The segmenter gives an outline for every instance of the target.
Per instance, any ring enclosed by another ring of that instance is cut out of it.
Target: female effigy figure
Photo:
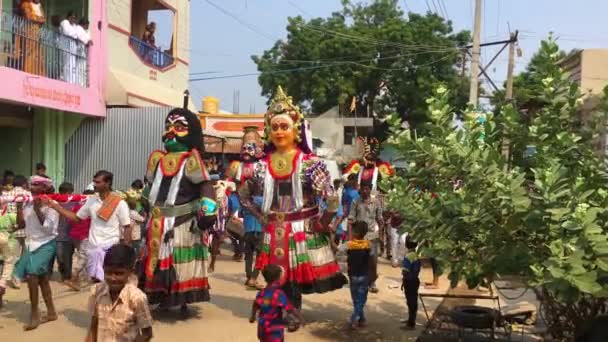
[[[296,308],[301,308],[302,294],[321,293],[342,288],[346,281],[345,276],[341,273],[330,245],[331,238],[329,225],[338,207],[338,198],[333,192],[330,174],[323,160],[316,157],[311,150],[310,136],[300,108],[298,108],[279,86],[265,116],[265,128],[266,156],[257,163],[253,175],[238,191],[242,205],[253,212],[257,212],[263,223],[263,240],[261,249],[256,261],[256,268],[261,271],[269,264],[276,264],[283,270],[279,284]],[[260,211],[252,200],[252,189],[256,187],[262,188],[263,199]]]

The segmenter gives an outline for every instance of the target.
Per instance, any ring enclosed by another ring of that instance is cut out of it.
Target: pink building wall
[[[90,22],[90,31],[93,44],[89,50],[89,87],[85,88],[78,85],[27,73],[6,67],[0,67],[0,79],[3,85],[0,94],[0,101],[16,103],[26,105],[43,107],[97,117],[105,117],[106,111],[104,96],[107,65],[107,27],[106,0],[90,0],[91,15]]]

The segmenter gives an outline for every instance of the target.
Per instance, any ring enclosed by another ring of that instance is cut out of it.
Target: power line
[[[288,4],[295,8],[303,14],[309,17],[314,17],[309,12],[305,10],[300,6],[295,3],[291,0],[288,0]]]
[[[405,44],[398,43],[359,36],[355,36],[331,30],[308,24],[297,24],[298,26],[321,32],[330,34],[344,38],[363,42],[378,45],[398,47],[405,49],[436,49],[441,48],[447,50],[454,50],[458,48],[453,47],[438,45]]]
[[[435,4],[435,0],[431,0],[432,5],[433,3],[433,8],[435,9],[435,13],[437,13],[437,15],[441,17],[445,17],[445,14],[443,14],[443,10],[441,9],[441,5],[436,5],[439,4],[439,0],[437,0],[437,4]]]
[[[446,19],[449,21],[450,21],[450,18],[448,12],[447,7],[444,1],[445,0],[439,0],[440,5],[442,6],[445,14]]]
[[[411,12],[412,12],[408,5],[407,4],[406,0],[403,0],[404,7],[407,11],[408,13]]]
[[[429,4],[428,0],[425,0],[425,1],[428,11],[432,13],[432,10]]]
[[[342,63],[329,64],[317,66],[295,68],[291,69],[274,70],[263,72],[265,74],[276,74],[287,73],[311,70],[343,65],[347,64],[351,64],[359,66],[373,69],[391,71],[398,70],[402,70],[406,67],[394,68],[381,68],[373,66],[366,65],[355,62],[340,62]],[[247,77],[254,76],[258,76],[262,74],[262,72],[256,72],[252,73],[234,74],[232,75],[216,76],[201,78],[197,78],[189,79],[189,82],[234,78]],[[440,58],[424,64],[415,65],[411,66],[414,68],[426,67],[440,62],[456,54],[454,51],[454,54],[448,54]]]
[[[271,41],[276,42],[278,39],[267,34],[263,32],[253,25],[250,24],[240,18],[236,15],[209,0],[203,0],[207,3],[219,11],[228,16],[232,18],[240,24],[244,26],[253,32]]]

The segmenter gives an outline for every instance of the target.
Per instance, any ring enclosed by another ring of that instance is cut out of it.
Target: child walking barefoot
[[[255,322],[257,313],[259,312],[258,319],[258,340],[264,342],[279,342],[284,340],[285,321],[283,318],[284,311],[295,316],[301,323],[301,317],[299,313],[289,302],[286,295],[280,288],[278,282],[280,278],[282,270],[279,266],[270,263],[262,272],[267,285],[263,290],[259,291],[253,304],[250,319],[251,323]],[[290,330],[297,329],[297,324],[295,329],[290,324]]]
[[[91,296],[89,300],[89,308],[92,318],[86,342],[109,341],[150,341],[152,337],[152,320],[146,295],[133,284],[128,282],[133,271],[135,260],[135,252],[133,248],[122,244],[118,244],[111,247],[105,255],[103,266],[104,270],[104,282],[96,284],[91,288]]]

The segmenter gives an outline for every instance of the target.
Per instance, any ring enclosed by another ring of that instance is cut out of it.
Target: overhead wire
[[[210,0],[203,0],[207,3],[225,15],[231,17],[236,21],[243,26],[247,28],[251,31],[265,38],[274,42],[278,40],[277,38],[270,35],[262,31],[255,26],[243,20],[233,13],[222,7]]]
[[[447,7],[444,0],[439,0],[440,5],[442,6],[445,14],[445,18],[449,21],[450,21],[449,13],[448,12]]]
[[[350,61],[348,62],[341,62],[333,64],[329,64],[317,66],[295,68],[291,69],[275,70],[265,71],[264,74],[276,74],[287,73],[318,69],[349,64],[357,65],[363,67],[380,70],[385,70],[389,71],[398,70],[403,70],[405,67],[395,68],[381,68]],[[250,73],[246,73],[229,75],[206,77],[202,78],[193,78],[189,79],[190,82],[234,78],[247,77],[254,76],[258,76],[262,74],[262,72],[254,72]],[[440,62],[452,56],[448,54],[440,58],[427,63],[416,65],[412,66],[418,68],[421,67],[426,67]]]
[[[454,50],[458,48],[441,45],[410,44],[406,44],[387,41],[379,40],[377,39],[359,36],[355,36],[336,31],[331,30],[319,27],[314,25],[308,24],[297,24],[298,26],[309,29],[330,34],[348,39],[376,45],[399,47],[406,49],[437,49]]]

